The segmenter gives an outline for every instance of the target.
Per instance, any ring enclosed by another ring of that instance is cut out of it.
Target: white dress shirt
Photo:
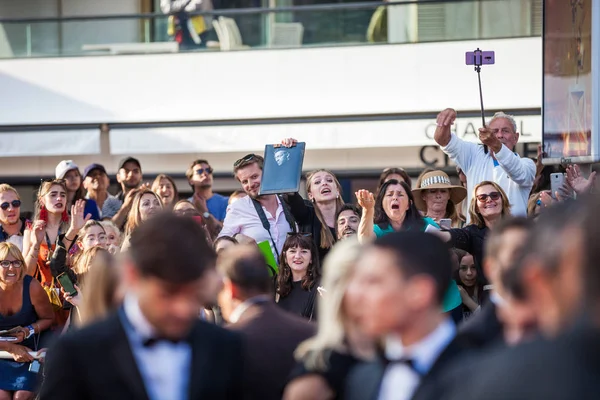
[[[491,181],[497,183],[505,192],[511,205],[511,214],[517,216],[526,216],[528,199],[535,179],[536,171],[535,163],[530,158],[522,158],[503,145],[501,151],[495,154],[495,161],[490,150],[485,154],[483,146],[462,140],[452,133],[450,143],[441,149],[463,170],[467,178],[468,200],[469,204],[474,195],[473,190],[476,185],[483,181]],[[466,215],[468,224],[470,216]]]
[[[278,256],[281,252],[288,233],[292,231],[291,227],[285,217],[283,207],[279,198],[277,197],[278,206],[275,217],[271,215],[264,206],[262,207],[270,225],[270,231],[277,248],[274,248],[268,232],[264,228],[250,197],[246,196],[228,206],[222,229],[218,236],[233,236],[236,234],[242,234],[252,238],[258,243],[268,240],[275,259],[279,262]]]
[[[154,329],[144,316],[139,306],[137,298],[129,293],[124,300],[123,310],[127,321],[123,324],[132,349],[133,354],[150,400],[187,400],[188,397],[192,354],[190,343],[181,342],[176,344],[164,341],[158,342],[151,347],[144,347],[143,343],[146,339],[155,337],[156,333]]]
[[[414,368],[405,363],[391,363],[384,374],[379,394],[379,400],[407,400],[411,399],[420,382],[422,376],[426,375],[444,350],[456,335],[456,326],[450,319],[446,319],[431,333],[419,342],[407,347],[403,346],[399,336],[391,335],[386,338],[385,353],[389,360],[409,359],[413,361]]]

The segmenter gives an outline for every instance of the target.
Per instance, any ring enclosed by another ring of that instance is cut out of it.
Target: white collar
[[[454,338],[456,334],[456,326],[448,317],[432,332],[420,341],[410,346],[406,347],[403,345],[400,337],[396,335],[389,335],[386,337],[385,352],[387,358],[391,360],[397,360],[403,358],[409,358],[413,360],[415,367],[420,373],[425,374],[429,371],[442,352]]]
[[[495,291],[492,291],[490,294],[489,298],[492,303],[496,306],[498,307],[502,307],[506,305],[506,301]]]
[[[269,297],[266,295],[260,295],[248,299],[243,302],[236,307],[231,314],[228,323],[237,323],[245,311],[252,306],[252,305],[269,301]]]
[[[143,338],[150,338],[156,336],[156,331],[143,314],[142,310],[140,309],[138,300],[136,296],[130,293],[125,296],[123,303],[123,308],[127,319],[132,326],[136,334]]]

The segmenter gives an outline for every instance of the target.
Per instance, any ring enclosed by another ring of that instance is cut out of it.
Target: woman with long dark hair
[[[361,242],[377,237],[383,236],[389,233],[412,229],[423,231],[430,225],[440,228],[431,218],[426,217],[422,217],[415,204],[412,192],[406,182],[392,179],[384,183],[381,188],[375,200],[372,192],[360,189],[356,194],[359,204],[363,209],[359,228],[358,237]]]
[[[317,290],[321,275],[317,249],[311,234],[301,233],[289,234],[281,252],[279,267],[279,272],[276,283],[276,300],[280,307],[287,311],[311,320],[316,319],[315,307],[316,299],[318,295]]]

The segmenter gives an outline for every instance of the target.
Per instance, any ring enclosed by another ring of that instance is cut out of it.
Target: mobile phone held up
[[[556,193],[560,191],[562,186],[563,186],[565,179],[565,174],[561,173],[553,173],[550,175],[551,191],[551,196],[556,199]]]
[[[66,273],[63,273],[59,275],[58,274],[57,279],[62,287],[67,294],[72,297],[76,295],[78,293],[73,283],[69,277]]]
[[[477,66],[486,65],[491,65],[495,64],[495,55],[494,51],[484,51],[478,50],[471,52],[466,52],[466,65],[473,65]]]

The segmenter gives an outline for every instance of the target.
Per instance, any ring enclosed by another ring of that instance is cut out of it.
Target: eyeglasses
[[[213,169],[210,167],[206,168],[200,168],[195,170],[194,173],[197,175],[202,175],[205,171],[207,174],[211,174],[213,173]]]
[[[11,202],[5,202],[0,205],[0,208],[5,211],[11,206],[16,209],[17,207],[18,209],[21,205],[21,201],[19,200],[14,200]]]
[[[488,194],[481,194],[476,196],[477,200],[483,203],[487,202],[488,198],[489,198],[494,201],[500,200],[501,196],[499,192],[492,192]]]
[[[288,232],[287,235],[289,237],[294,236],[311,237],[312,237],[312,233],[298,232]]]
[[[254,154],[249,154],[238,160],[234,163],[233,167],[236,168],[243,163],[245,163],[251,161],[256,158],[256,155]]]
[[[14,267],[12,268],[20,268],[23,266],[23,262],[20,260],[16,260],[12,261],[8,260],[2,260],[1,262],[0,260],[0,265],[1,267],[6,269],[12,266]]]

